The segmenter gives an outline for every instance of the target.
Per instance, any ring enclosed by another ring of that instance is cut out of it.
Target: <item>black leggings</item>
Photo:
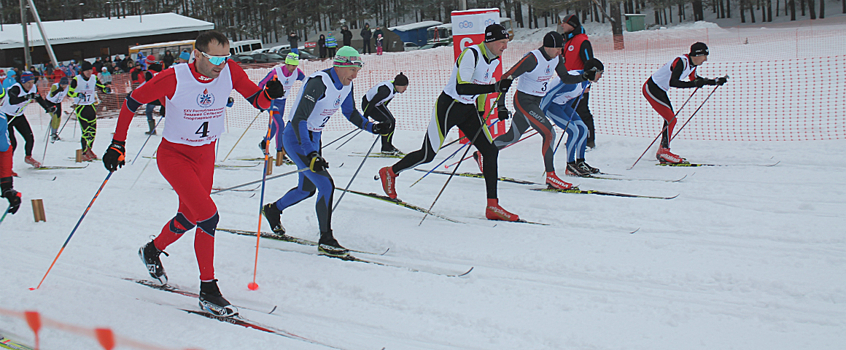
[[[75,110],[76,116],[79,121],[81,130],[81,143],[83,152],[90,150],[93,144],[96,134],[96,108],[92,105],[78,105]]]
[[[7,119],[11,120],[8,124],[10,143],[13,150],[16,149],[17,141],[13,131],[11,131],[12,127],[18,131],[24,139],[25,143],[25,156],[31,156],[34,144],[34,139],[30,124],[28,122],[25,115],[18,116],[7,116]]]
[[[457,126],[467,137],[473,140],[473,144],[483,156],[483,166],[486,185],[487,198],[493,199],[497,198],[497,183],[498,171],[497,167],[498,149],[492,145],[489,132],[479,114],[475,105],[459,103],[449,96],[442,93],[437,100],[435,110],[421,149],[410,153],[391,167],[396,174],[406,169],[431,162],[442,145],[446,135],[453,126]],[[439,144],[436,149],[433,144]]]
[[[390,132],[381,136],[382,151],[389,151],[393,149],[392,140],[396,124],[396,119],[388,109],[383,105],[365,108],[364,117],[373,119],[380,122],[386,122],[390,123]],[[366,106],[366,103],[362,104]]]

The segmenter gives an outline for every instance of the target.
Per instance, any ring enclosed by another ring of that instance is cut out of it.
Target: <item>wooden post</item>
[[[82,162],[82,157],[83,153],[82,149],[77,149],[76,152],[75,158],[75,162],[80,163]]]
[[[34,218],[35,222],[44,221],[46,222],[46,218],[42,199],[32,199],[31,201]]]
[[[272,158],[270,158],[266,165],[266,175],[272,175],[273,163],[274,163]]]

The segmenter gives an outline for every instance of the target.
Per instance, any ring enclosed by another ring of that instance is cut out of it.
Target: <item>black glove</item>
[[[10,188],[3,191],[2,196],[9,200],[9,204],[8,213],[15,214],[19,208],[21,203],[21,194],[13,189]]]
[[[227,101],[226,107],[232,107],[234,104],[234,99],[233,97],[229,97]]]
[[[57,106],[49,106],[46,111],[50,114],[57,114],[58,110]]]
[[[716,80],[716,85],[722,86],[723,85],[727,82],[728,76],[723,76],[725,77],[720,77],[717,79]]]
[[[507,109],[505,105],[503,105],[498,107],[497,112],[498,118],[501,122],[502,121],[509,119],[511,116],[511,112]]]
[[[112,143],[107,150],[103,157],[103,161],[105,168],[111,172],[116,170],[124,165],[125,165],[125,150],[124,148],[125,142],[121,141],[112,140]]]
[[[513,79],[507,78],[499,81],[495,83],[495,92],[506,93],[512,84],[513,83]]]
[[[309,159],[310,157],[309,165],[309,169],[313,172],[319,172],[325,170],[328,166],[328,162],[322,157],[320,155],[317,151],[313,151],[308,154]]]
[[[701,77],[697,77],[694,81],[695,86],[698,88],[700,88],[705,85],[708,84],[708,79],[703,78]]]
[[[269,99],[274,99],[284,97],[285,93],[282,83],[277,80],[278,79],[274,79],[266,83],[265,90],[264,90],[267,95]]]
[[[103,92],[107,94],[111,94],[111,88],[108,86],[106,86],[103,90]]]
[[[717,81],[714,79],[706,79],[707,86],[708,85],[717,85]]]
[[[587,81],[594,81],[596,78],[597,70],[585,70],[581,75],[583,79],[584,79]]]
[[[392,128],[391,123],[385,122],[381,122],[383,123],[377,123],[373,125],[372,129],[372,133],[375,134],[384,135],[390,133]]]
[[[86,94],[82,93],[78,93],[77,96],[78,99],[82,100],[86,100],[87,96]]]

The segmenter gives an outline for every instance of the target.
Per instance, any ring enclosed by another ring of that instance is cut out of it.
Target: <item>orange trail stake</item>
[[[114,334],[111,329],[102,328],[98,328],[94,331],[99,342],[104,349],[109,350],[114,349],[115,345],[115,339]]]
[[[37,286],[33,288],[28,288],[31,290],[35,290],[39,289],[61,254],[78,228],[80,224],[108,181],[113,172],[110,171],[94,196],[70,234],[64,243],[45,274]]]
[[[41,323],[40,314],[35,311],[25,311],[26,321],[33,331],[35,336],[35,350],[39,349],[39,332],[41,327]]]

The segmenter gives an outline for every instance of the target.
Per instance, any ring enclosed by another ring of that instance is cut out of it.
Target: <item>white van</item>
[[[236,41],[230,43],[230,53],[234,55],[237,54],[245,53],[261,49],[263,48],[261,40],[244,40],[242,41]]]

